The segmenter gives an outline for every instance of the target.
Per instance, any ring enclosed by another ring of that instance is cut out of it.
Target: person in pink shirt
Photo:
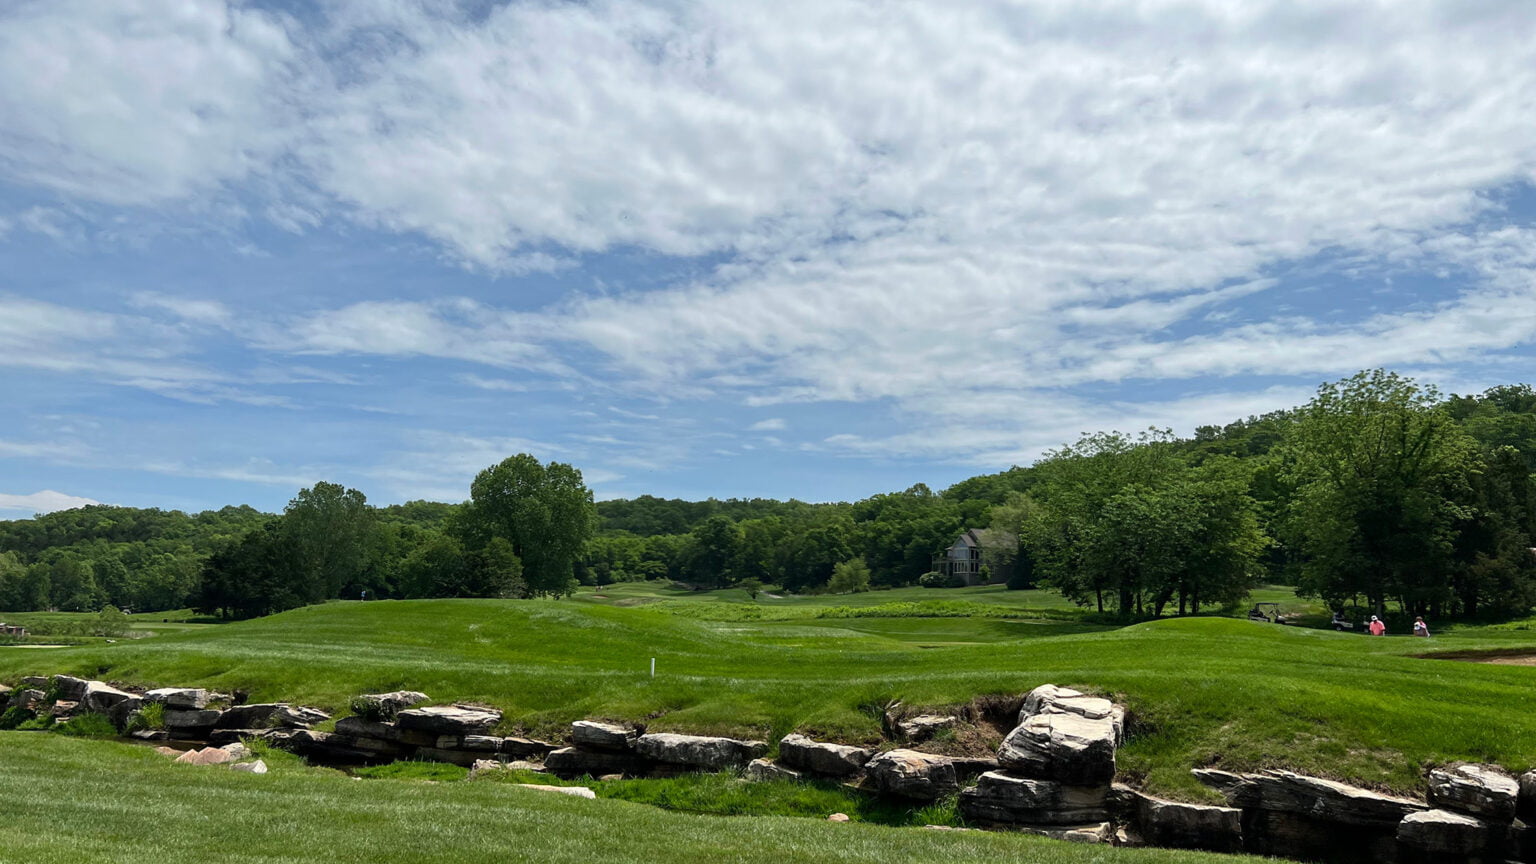
[[[1384,624],[1378,617],[1373,615],[1369,624],[1368,629],[1370,635],[1376,636],[1380,636],[1384,635],[1386,629]]]
[[[1413,627],[1413,635],[1419,637],[1428,638],[1430,634],[1427,625],[1422,617],[1416,617]]]

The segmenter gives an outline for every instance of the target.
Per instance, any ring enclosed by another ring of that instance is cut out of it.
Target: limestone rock
[[[1166,801],[1117,785],[1111,797],[1123,802],[1114,808],[1122,821],[1134,825],[1139,838],[1152,846],[1194,849],[1221,852],[1241,852],[1243,848],[1241,809]]]
[[[952,728],[959,723],[959,718],[951,715],[942,715],[924,714],[897,722],[897,728],[903,737],[913,741],[925,741],[941,730]]]
[[[217,728],[233,728],[248,729],[270,727],[276,725],[279,712],[288,707],[287,703],[254,703],[232,707],[224,711],[216,724]]]
[[[1411,813],[1401,820],[1397,832],[1397,840],[1404,845],[1440,855],[1472,856],[1489,849],[1496,842],[1497,836],[1487,823],[1474,817],[1445,810],[1430,810]]]
[[[235,761],[234,757],[227,751],[213,747],[209,747],[199,750],[189,750],[183,753],[174,760],[176,763],[198,765],[202,766],[223,764]]]
[[[967,757],[951,757],[950,761],[956,772],[957,780],[962,783],[976,778],[985,773],[1000,770],[1001,766],[997,759],[993,758]]]
[[[685,735],[669,733],[654,733],[640,736],[635,743],[635,750],[641,755],[661,763],[697,769],[714,770],[743,767],[753,759],[762,756],[768,749],[765,741],[745,741],[721,737]]]
[[[444,735],[482,735],[501,722],[502,716],[501,712],[489,709],[467,707],[455,705],[408,709],[398,713],[396,721],[397,727],[402,730],[417,730]]]
[[[46,691],[51,685],[51,679],[46,676],[26,676],[21,678],[19,683],[21,687],[29,689],[36,689],[42,691]]]
[[[62,700],[57,700],[52,705],[48,714],[57,720],[64,720],[73,716],[80,707],[78,702]]]
[[[198,710],[206,708],[211,697],[207,690],[199,688],[178,688],[170,687],[153,689],[144,694],[144,701],[154,703],[163,703],[167,708],[187,710]]]
[[[235,742],[220,746],[217,748],[230,754],[231,758],[235,761],[239,761],[247,759],[253,755],[249,748],[242,742]]]
[[[571,778],[586,775],[595,777],[615,773],[633,776],[643,775],[649,772],[653,765],[651,761],[635,754],[584,750],[572,747],[553,750],[545,758],[545,768],[551,773],[561,777]]]
[[[183,751],[178,750],[175,748],[167,746],[161,746],[154,748],[156,752],[162,755],[174,758],[179,757]]]
[[[1107,699],[1087,695],[1075,690],[1048,684],[1036,688],[1025,696],[1018,721],[1021,725],[1030,718],[1039,714],[1073,714],[1092,720],[1109,720],[1113,725],[1117,742],[1124,737],[1125,710]]]
[[[845,823],[850,822],[850,818],[847,814],[841,813],[834,813],[827,816],[827,821],[837,823]]]
[[[1406,816],[1429,809],[1423,804],[1409,799],[1386,795],[1341,783],[1278,770],[1271,770],[1256,774],[1237,774],[1211,769],[1195,769],[1192,773],[1197,779],[1221,792],[1232,807],[1296,814],[1340,824],[1393,829]]]
[[[899,749],[876,755],[865,766],[867,782],[877,791],[890,796],[920,801],[931,801],[952,793],[958,788],[958,780],[951,761],[947,757],[905,749]]]
[[[65,675],[56,675],[51,679],[51,684],[58,700],[64,701],[79,702],[84,699],[89,682],[83,679]]]
[[[7,699],[14,689],[7,685],[0,684],[0,700]]]
[[[1106,822],[1099,822],[1080,825],[1062,825],[1018,826],[1021,832],[1069,842],[1096,844],[1107,844],[1113,842],[1114,834],[1112,823]]]
[[[551,743],[519,737],[506,737],[502,738],[498,753],[516,760],[541,759],[556,748]]]
[[[439,736],[436,740],[435,745],[436,749],[470,751],[480,753],[498,753],[503,739],[496,737],[488,736],[468,735],[470,736]]]
[[[81,700],[86,710],[97,713],[108,714],[115,705],[130,700],[137,701],[141,698],[134,694],[114,688],[102,682],[96,681],[87,681]]]
[[[230,765],[231,770],[239,772],[257,774],[264,774],[268,773],[268,768],[263,760],[258,759],[252,762],[243,762],[236,764]]]
[[[801,772],[769,760],[759,758],[749,763],[746,769],[746,775],[748,779],[756,781],[779,780],[788,780],[797,781],[803,778]]]
[[[142,697],[135,695],[131,695],[128,699],[121,700],[110,706],[105,713],[115,727],[122,729],[126,727],[131,717],[143,707]]]
[[[1487,766],[1473,765],[1461,765],[1433,769],[1428,776],[1428,800],[1433,806],[1499,822],[1509,822],[1515,818],[1520,786],[1517,780]]]
[[[386,761],[397,757],[401,752],[393,742],[357,738],[346,735],[305,730],[285,731],[288,739],[282,746],[316,761],[347,764]]]
[[[1520,818],[1528,824],[1536,824],[1536,769],[1522,775],[1519,780],[1519,794],[1517,806],[1517,811]]]
[[[831,743],[818,742],[800,734],[790,734],[780,740],[778,761],[788,768],[828,777],[847,777],[857,775],[874,755],[872,750]]]
[[[172,737],[189,737],[201,732],[205,734],[219,722],[223,712],[211,709],[192,710],[168,709],[163,712],[163,720]]]
[[[1000,772],[988,772],[979,777],[977,785],[961,792],[959,806],[963,815],[975,821],[1000,825],[1075,825],[1101,822],[1108,818],[1106,806],[1107,789],[1103,787],[1068,786],[1055,781],[1016,777]]]
[[[336,733],[357,737],[365,737],[386,740],[399,740],[399,730],[394,724],[369,720],[361,716],[354,715],[341,718],[336,723],[334,727]],[[434,744],[439,736],[431,735],[431,739]]]
[[[388,693],[367,694],[357,697],[353,704],[358,713],[365,715],[370,719],[387,721],[392,720],[402,711],[429,700],[427,694],[416,691],[393,691]]]
[[[168,740],[169,736],[165,730],[145,729],[141,729],[129,733],[129,737],[139,741],[152,742]]]
[[[1003,767],[1027,776],[1081,786],[1106,785],[1114,778],[1117,734],[1112,720],[1107,717],[1094,719],[1071,713],[1039,713],[1030,717],[1007,736],[998,752],[998,761]]]
[[[584,787],[568,787],[537,784],[521,784],[520,788],[549,792],[587,799],[596,799],[596,794],[592,789]]]
[[[272,721],[277,725],[285,728],[306,729],[330,719],[330,714],[315,708],[302,706],[292,706],[284,705],[273,714]]]
[[[45,699],[46,694],[43,690],[32,688],[27,688],[13,692],[9,703],[10,707],[16,707],[28,710],[34,710]]]
[[[632,726],[584,720],[573,722],[571,737],[575,746],[586,749],[614,752],[633,752],[640,732]]]

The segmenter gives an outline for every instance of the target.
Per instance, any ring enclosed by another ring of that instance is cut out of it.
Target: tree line
[[[561,596],[578,586],[662,578],[703,588],[836,592],[946,582],[932,571],[935,556],[967,528],[979,529],[990,570],[1014,588],[1049,586],[1093,610],[1128,616],[1195,613],[1239,601],[1260,581],[1289,584],[1332,605],[1448,616],[1525,613],[1536,603],[1536,394],[1525,385],[1496,387],[1480,395],[1447,397],[1391,372],[1376,370],[1324,385],[1308,404],[1176,437],[1167,431],[1089,434],[1025,467],[974,477],[937,493],[923,485],[846,504],[767,500],[687,501],[651,497],[595,503],[575,467],[518,455],[480,472],[463,504],[414,502],[375,509],[359,491],[323,482],[303,491],[276,517],[237,507],[189,516],[171,511],[93,507],[0,524],[0,609],[95,609],[107,602],[140,610],[189,606],[231,616],[255,615],[338,597]]]

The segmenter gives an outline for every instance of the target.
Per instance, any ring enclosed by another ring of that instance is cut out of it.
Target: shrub
[[[861,559],[853,559],[835,565],[828,586],[829,593],[844,594],[868,591],[870,584],[870,571],[868,565]]]
[[[114,738],[118,736],[118,732],[116,728],[106,716],[98,713],[86,713],[74,717],[53,727],[53,731],[66,736],[88,738]]]
[[[164,728],[164,703],[145,703],[141,708],[129,715],[125,731],[129,732]]]
[[[0,730],[13,730],[19,728],[22,724],[35,718],[36,713],[20,706],[13,706],[0,715]]]

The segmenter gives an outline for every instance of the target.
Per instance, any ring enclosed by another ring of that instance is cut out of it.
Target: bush
[[[74,717],[53,727],[56,733],[72,737],[93,738],[118,738],[118,730],[105,715],[94,713],[86,713]]]
[[[145,703],[141,708],[131,714],[127,721],[125,731],[130,732],[164,728],[164,703]]]
[[[964,580],[959,577],[934,571],[930,571],[919,578],[918,583],[920,587],[931,588],[955,588],[964,586]]]
[[[829,593],[838,594],[858,593],[869,590],[871,574],[868,565],[861,559],[853,559],[835,565],[828,586]]]
[[[0,730],[14,730],[20,727],[23,723],[34,720],[36,713],[20,706],[10,708],[0,715]]]

